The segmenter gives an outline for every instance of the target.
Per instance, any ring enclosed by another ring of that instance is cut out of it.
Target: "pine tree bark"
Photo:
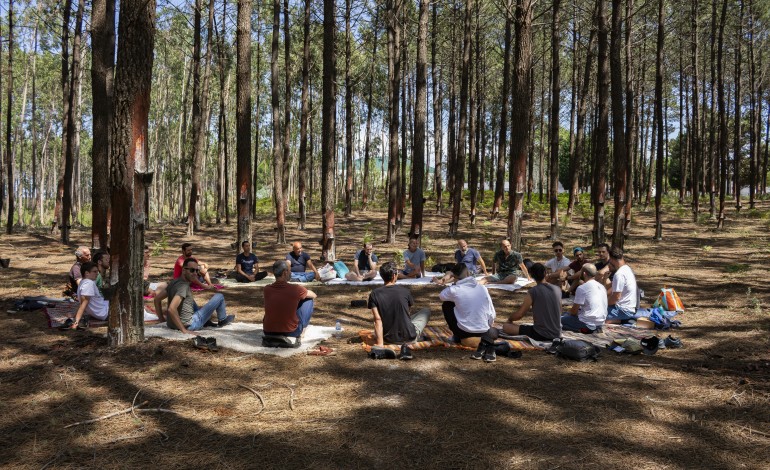
[[[152,177],[145,166],[148,137],[147,133],[151,91],[156,4],[154,0],[122,0],[120,7],[118,34],[117,65],[115,71],[115,94],[113,104],[114,111],[110,136],[112,140],[111,205],[113,211],[111,232],[113,239],[111,254],[112,263],[110,285],[118,287],[110,302],[108,338],[111,346],[135,344],[143,340],[144,332],[144,313],[142,268],[145,224],[144,201],[146,185],[150,184]]]
[[[658,0],[658,15],[657,36],[656,59],[655,102],[655,128],[657,133],[656,142],[656,183],[655,206],[655,219],[656,223],[655,236],[655,240],[662,240],[662,208],[661,204],[663,192],[663,180],[664,136],[663,103],[663,51],[665,46],[664,9],[665,0]]]
[[[92,162],[92,248],[97,249],[108,246],[109,234],[108,229],[110,209],[109,164],[109,131],[112,113],[115,36],[115,0],[93,0],[91,22],[92,28],[91,33],[92,61],[91,74],[93,107],[92,111],[93,127]]]
[[[532,108],[530,71],[532,64],[532,22],[533,0],[516,0],[516,7],[514,19],[516,40],[513,55],[513,64],[512,103],[516,103],[511,112],[511,159],[509,175],[509,209],[507,233],[514,250],[521,251],[522,238],[523,205],[526,186],[526,175],[528,155],[531,139],[530,128]]]
[[[701,130],[699,111],[700,102],[699,93],[699,72],[698,61],[699,57],[698,44],[699,40],[698,33],[698,6],[699,0],[692,0],[690,13],[691,29],[690,41],[691,47],[692,77],[692,124],[691,129],[693,145],[693,154],[692,163],[690,169],[690,180],[691,188],[693,221],[697,222],[699,210],[700,182],[702,178],[701,174],[703,155],[702,143],[700,130]]]
[[[252,11],[251,0],[239,0],[237,7],[236,46],[237,59],[236,66],[236,151],[237,155],[236,170],[237,212],[238,216],[237,227],[237,240],[240,244],[244,240],[251,242],[251,212],[250,214],[252,192],[251,181],[252,170],[251,163],[251,112],[252,108],[251,97],[251,16]]]
[[[307,214],[306,202],[308,147],[308,120],[310,112],[309,101],[308,97],[309,85],[310,49],[310,26],[311,0],[305,0],[304,5],[303,40],[303,54],[302,77],[300,128],[300,135],[298,187],[298,228],[304,231],[305,227]]]
[[[560,0],[553,0],[552,7],[551,50],[551,111],[549,121],[550,161],[549,170],[549,195],[550,217],[550,234],[551,240],[557,240],[559,236],[558,202],[559,152],[560,107],[561,79],[560,59],[561,49]]]
[[[388,176],[388,214],[386,243],[391,244],[395,242],[395,235],[397,227],[398,207],[398,168],[399,148],[398,144],[399,126],[399,95],[401,80],[401,54],[400,50],[401,38],[400,13],[402,6],[402,0],[386,0],[388,31],[389,107],[388,131],[389,135]]]
[[[13,233],[15,196],[14,189],[13,161],[12,154],[12,138],[11,130],[13,102],[13,59],[14,37],[13,10],[13,0],[9,0],[8,9],[8,65],[7,74],[8,78],[7,89],[7,101],[6,142],[5,157],[8,199],[8,206],[6,231],[9,235]]]
[[[733,158],[733,179],[735,203],[736,212],[741,210],[741,181],[740,177],[741,157],[741,78],[742,46],[744,7],[744,2],[740,0],[740,10],[736,33],[734,80],[735,91],[734,108],[734,134],[733,143],[734,147]],[[752,89],[750,93],[750,128],[749,132],[752,136],[754,128],[753,83],[753,77],[751,73],[751,65],[749,65],[750,82]],[[750,137],[750,158],[753,163],[753,151],[754,139]]]
[[[623,98],[624,92],[622,77],[621,47],[622,39],[622,9],[621,0],[612,0],[612,17],[610,55],[612,116],[613,132],[614,188],[614,202],[613,235],[612,244],[622,249],[624,245],[624,230],[626,223],[625,216],[627,192],[628,160],[626,141],[626,130]],[[630,102],[625,104],[630,107]]]
[[[585,140],[585,134],[586,118],[590,96],[592,70],[594,54],[593,49],[596,38],[596,30],[591,28],[587,45],[583,79],[582,80],[578,100],[576,122],[575,145],[574,154],[570,161],[570,190],[568,206],[568,216],[571,216],[576,202],[578,198],[579,186],[579,176],[582,168],[586,145]]]
[[[605,238],[605,200],[609,137],[609,119],[608,106],[610,82],[610,74],[608,60],[608,28],[604,0],[598,0],[597,8],[598,30],[598,71],[597,88],[598,100],[597,107],[596,148],[594,152],[594,162],[592,191],[594,206],[593,231],[592,230],[593,243],[595,247],[604,242]]]
[[[353,101],[352,96],[353,90],[350,72],[351,66],[351,28],[350,24],[351,10],[351,0],[345,0],[346,9],[345,10],[345,123],[346,127],[345,142],[345,158],[346,166],[344,216],[349,217],[352,213],[353,173]]]
[[[466,152],[466,141],[468,134],[468,107],[471,66],[470,61],[472,12],[475,4],[474,0],[466,0],[465,5],[465,10],[463,32],[463,42],[461,72],[461,81],[459,111],[459,121],[457,155],[454,170],[455,176],[453,194],[452,216],[449,231],[449,235],[453,237],[459,234],[459,222],[465,178]]]
[[[471,42],[469,54],[469,78],[468,143],[468,186],[470,198],[470,212],[469,216],[471,226],[475,226],[477,198],[478,194],[479,165],[478,156],[477,124],[478,95],[475,83],[479,81],[477,72],[480,65],[478,58],[478,45],[473,38],[473,30],[475,29],[473,16],[477,18],[478,2],[476,2],[471,13]]]
[[[416,95],[414,121],[414,150],[412,162],[411,203],[412,207],[409,237],[421,237],[423,221],[423,183],[425,170],[427,102],[427,37],[429,6],[429,0],[420,0],[419,7],[416,64]]]
[[[271,95],[272,117],[273,192],[276,215],[276,243],[286,243],[285,232],[285,207],[283,185],[283,154],[281,138],[281,128],[279,102],[279,81],[278,66],[281,0],[273,0],[273,21],[271,55]]]
[[[289,20],[289,5],[288,0],[284,0],[284,20],[283,24],[284,28],[284,104],[285,110],[284,114],[282,155],[282,181],[284,212],[287,212],[289,200],[290,151],[291,108],[292,85],[291,82],[291,38]]]
[[[438,36],[437,9],[438,2],[433,2],[432,7],[431,55],[431,72],[433,108],[434,160],[434,190],[436,198],[436,210],[437,214],[441,214],[442,185],[442,156],[443,126],[441,114],[442,106],[442,94],[436,58]]]
[[[717,228],[720,229],[724,228],[725,218],[725,202],[727,190],[727,164],[728,142],[727,112],[725,104],[725,92],[723,55],[724,43],[724,33],[727,11],[727,0],[723,0],[719,24],[718,42],[717,51],[717,87],[718,103],[719,137],[718,151],[719,165],[719,210],[717,220]]]
[[[336,58],[335,43],[336,33],[335,10],[335,0],[324,0],[323,39],[323,80],[322,125],[322,180],[321,199],[322,237],[321,241],[322,249],[321,261],[336,261],[336,254],[334,224],[334,174],[332,163],[334,159],[336,135]]]

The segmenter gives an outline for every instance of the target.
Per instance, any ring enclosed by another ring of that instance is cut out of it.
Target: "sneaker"
[[[208,350],[209,348],[207,339],[203,337],[199,336],[195,336],[192,340],[193,347],[204,350]]]
[[[207,345],[208,349],[213,352],[217,352],[218,348],[215,337],[207,337],[209,338],[205,338]]]
[[[481,341],[478,346],[477,350],[470,355],[470,358],[476,360],[482,360],[484,355],[484,352],[486,349],[487,344],[483,341]]]
[[[203,326],[203,328],[212,327],[210,328],[217,327],[217,324],[213,322],[209,319]]]
[[[483,355],[483,358],[484,362],[488,363],[495,362],[496,360],[496,354],[494,345],[485,348]]]
[[[218,327],[223,327],[233,322],[235,318],[235,315],[229,315],[224,319],[219,321],[218,323]]]
[[[676,348],[680,348],[682,347],[682,343],[680,339],[678,338],[672,337],[670,334],[663,342],[667,348],[676,349]]]
[[[407,344],[402,344],[400,349],[400,353],[398,357],[398,359],[403,360],[410,360],[414,359],[411,349]]]

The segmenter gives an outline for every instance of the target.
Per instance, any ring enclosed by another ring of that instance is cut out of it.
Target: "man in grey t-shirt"
[[[521,307],[509,317],[509,322],[520,320],[531,308],[534,324],[523,324],[505,323],[502,328],[505,333],[513,335],[525,335],[538,341],[550,341],[561,336],[561,291],[559,287],[544,281],[546,276],[546,267],[540,263],[536,263],[529,270],[537,285],[529,291]]]
[[[217,292],[206,304],[200,307],[195,303],[190,285],[191,280],[198,278],[199,266],[195,258],[186,258],[183,263],[181,276],[168,283],[165,289],[158,293],[154,300],[156,311],[160,321],[167,321],[168,328],[179,330],[183,333],[197,335],[196,331],[201,329],[208,324],[212,314],[216,311],[218,321],[217,326],[221,327],[232,322],[236,316],[226,314],[226,310],[224,296]],[[168,319],[166,320],[161,301],[168,297]]]
[[[398,279],[417,278],[424,276],[425,270],[425,264],[426,256],[424,251],[419,246],[419,239],[416,237],[410,237],[408,244],[408,249],[403,252],[404,264],[404,269],[398,273]]]

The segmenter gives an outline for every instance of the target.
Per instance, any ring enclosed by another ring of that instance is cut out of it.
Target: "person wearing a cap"
[[[581,247],[576,247],[572,249],[574,260],[570,263],[567,277],[567,281],[570,285],[570,292],[574,293],[576,289],[582,282],[582,276],[581,269],[587,262],[584,251]]]
[[[574,303],[569,313],[561,317],[562,330],[586,333],[592,333],[603,326],[607,315],[607,296],[605,287],[596,280],[597,270],[593,264],[586,262],[578,272],[584,282],[576,288]]]
[[[609,261],[610,271],[614,274],[611,287],[608,291],[608,311],[606,323],[621,323],[634,318],[639,302],[639,295],[638,288],[635,276],[629,265],[625,262],[623,250],[621,248],[613,246],[610,250],[610,259]]]

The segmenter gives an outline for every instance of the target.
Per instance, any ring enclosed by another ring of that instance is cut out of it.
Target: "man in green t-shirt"
[[[494,274],[487,276],[479,282],[482,284],[514,284],[520,276],[530,279],[530,277],[522,256],[519,252],[513,251],[511,245],[510,241],[506,239],[501,242],[501,248],[493,257]]]

